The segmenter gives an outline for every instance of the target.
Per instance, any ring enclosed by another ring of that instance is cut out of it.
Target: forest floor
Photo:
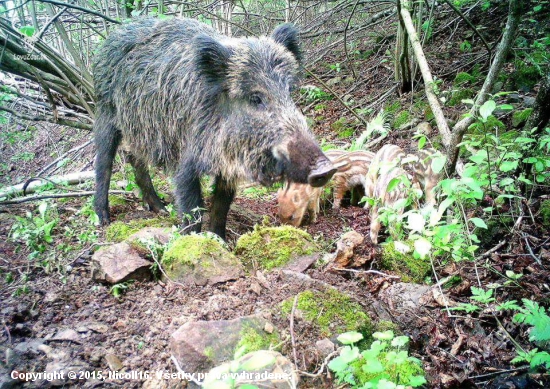
[[[104,231],[88,222],[89,199],[83,198],[56,201],[55,211],[58,221],[52,233],[53,242],[34,260],[28,260],[30,249],[12,237],[12,226],[29,211],[36,215],[38,202],[0,207],[0,313],[3,329],[0,336],[0,371],[8,360],[20,371],[37,372],[52,368],[52,362],[86,371],[108,371],[107,355],[115,355],[127,371],[175,371],[168,346],[170,335],[181,325],[191,320],[212,320],[231,319],[255,313],[258,307],[270,309],[303,289],[303,280],[290,278],[277,271],[266,273],[267,287],[259,294],[252,291],[255,278],[251,276],[213,286],[186,288],[159,281],[131,283],[122,295],[115,297],[109,287],[91,280],[90,259],[98,244],[105,243]],[[451,312],[434,299],[424,305],[420,315],[408,311],[406,307],[392,305],[382,294],[400,279],[360,271],[372,269],[395,275],[380,268],[381,247],[369,242],[369,214],[360,207],[350,205],[348,200],[340,212],[332,211],[330,201],[324,201],[317,223],[303,227],[329,251],[334,251],[336,242],[344,232],[353,229],[367,238],[355,251],[353,272],[329,270],[322,267],[305,271],[311,278],[333,286],[353,297],[374,319],[394,319],[403,333],[411,338],[410,353],[422,361],[431,388],[550,388],[549,374],[529,372],[527,364],[512,365],[511,360],[517,355],[515,341],[526,350],[533,348],[527,341],[527,327],[513,323],[511,311],[496,311],[491,307],[475,313]],[[493,230],[493,235],[485,237],[474,261],[455,263],[451,261],[434,262],[434,273],[427,285],[436,285],[439,279],[458,280],[444,288],[448,300],[468,303],[472,286],[486,287],[499,284],[499,301],[532,299],[548,301],[550,273],[550,239],[537,217],[524,216],[522,230]],[[17,124],[9,131],[14,141],[3,140],[1,185],[24,182],[65,151],[90,139],[90,134],[50,125]],[[392,101],[407,106],[422,92],[396,97],[396,92],[377,102],[382,93],[391,89],[393,69],[373,57],[356,70],[363,74],[361,82],[351,87],[343,81],[333,83],[334,90],[341,96],[351,95],[358,105],[374,102],[373,112]],[[239,194],[229,215],[228,242],[232,249],[238,237],[247,232],[265,216],[277,225],[276,192],[248,190]],[[334,99],[312,103],[302,98],[300,102],[318,138],[342,147],[358,134],[357,128],[346,136],[332,125],[343,118],[351,122],[349,113]],[[297,320],[293,329],[298,370],[315,373],[324,360],[315,347],[318,331],[305,321]],[[113,217],[126,221],[157,216],[143,209],[139,199],[128,198],[125,204],[113,206]],[[69,387],[142,387],[143,380],[115,380],[105,383],[99,380],[87,379],[62,385]],[[455,55],[436,40],[430,47],[441,47],[441,55],[432,50],[434,72],[461,67],[454,62]],[[323,374],[316,378],[302,377],[302,388],[331,388],[337,386],[329,375]],[[410,130],[394,130],[383,143],[394,143],[413,150]],[[91,146],[78,155],[77,169],[90,170],[93,158]],[[271,319],[277,328],[288,333],[289,319],[274,315]],[[509,270],[524,276],[512,283],[503,275]],[[281,348],[284,355],[291,356],[294,350],[289,341]],[[459,108],[448,108],[447,113],[455,120],[461,112]],[[340,77],[338,72],[325,75],[325,81]],[[536,91],[529,91],[519,97],[533,97]],[[127,175],[119,162],[117,169]],[[91,189],[89,182],[80,188]],[[19,384],[30,387],[42,384]]]

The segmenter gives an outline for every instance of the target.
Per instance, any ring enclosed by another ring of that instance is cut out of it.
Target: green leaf
[[[436,173],[436,174],[441,172],[445,166],[446,160],[446,156],[442,155],[436,155],[436,156],[432,158],[431,165],[431,167],[434,173]]]
[[[409,337],[407,336],[398,336],[393,339],[391,343],[392,346],[395,347],[399,348],[405,346],[409,341]]]
[[[348,365],[343,359],[339,356],[330,361],[329,365],[328,363],[328,368],[333,371],[336,372],[340,372],[346,369]]]
[[[390,340],[394,338],[394,332],[391,330],[386,330],[388,331],[380,332],[376,332],[371,335],[376,339],[381,340]]]
[[[499,169],[504,172],[508,172],[516,169],[518,165],[518,160],[514,160],[516,161],[503,161],[500,166]]]
[[[411,387],[416,387],[421,386],[427,383],[427,382],[424,376],[418,375],[416,376],[411,376],[409,379],[409,385],[413,386]]]
[[[340,353],[340,357],[344,362],[348,363],[352,362],[358,358],[360,354],[358,349],[359,348],[355,347],[345,346]]]
[[[485,122],[486,122],[488,117],[491,116],[496,107],[496,103],[492,100],[488,100],[480,107],[479,112],[480,115],[484,123]]]
[[[35,28],[32,26],[23,26],[19,28],[19,31],[23,34],[29,37],[31,37],[33,36],[35,32]]]
[[[251,371],[258,370],[271,364],[275,363],[276,359],[271,353],[261,350],[256,352],[252,358],[246,361],[241,365],[241,369],[247,371]]]
[[[488,229],[488,227],[487,225],[482,219],[478,218],[470,218],[469,221],[473,223],[476,227],[481,228]]]
[[[373,359],[371,360],[366,360],[364,366],[363,364],[362,369],[365,373],[370,374],[380,373],[380,372],[384,371],[384,367],[381,362],[377,359]]]
[[[424,146],[427,140],[428,139],[424,136],[422,136],[418,141],[418,149],[421,150]]]
[[[347,332],[340,335],[337,339],[341,344],[347,345],[355,343],[363,339],[363,335],[361,333],[352,331],[351,332]]]
[[[514,106],[509,104],[502,104],[498,106],[499,109],[504,110],[513,110],[514,108]]]
[[[395,177],[397,178],[393,178],[388,184],[386,192],[388,193],[390,192],[397,187],[397,185],[401,182],[401,178],[399,177]]]

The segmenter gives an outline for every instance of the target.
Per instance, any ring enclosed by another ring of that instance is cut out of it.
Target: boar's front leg
[[[184,157],[180,162],[174,178],[176,202],[178,206],[178,214],[182,222],[182,228],[184,233],[195,232],[200,232],[201,228],[202,212],[204,208],[204,202],[202,197],[200,181],[200,174],[196,168],[196,165],[193,159]]]
[[[216,176],[214,192],[212,198],[212,202],[210,216],[210,230],[225,240],[226,236],[226,227],[227,217],[230,207],[235,195],[235,188],[220,176]]]

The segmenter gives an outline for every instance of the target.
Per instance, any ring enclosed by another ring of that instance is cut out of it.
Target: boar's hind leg
[[[138,159],[130,153],[127,153],[127,157],[134,170],[136,182],[138,186],[141,190],[143,199],[148,205],[150,210],[157,213],[165,209],[164,205],[161,200],[156,193],[150,177],[147,165],[142,161]]]
[[[215,187],[212,199],[210,218],[210,230],[225,240],[226,236],[226,229],[227,215],[229,211],[231,203],[235,195],[235,189],[226,182],[221,176],[217,176],[215,182]]]
[[[99,115],[94,125],[95,141],[97,152],[95,167],[96,177],[96,190],[95,194],[94,207],[100,221],[104,225],[109,224],[110,220],[108,198],[108,194],[113,162],[115,155],[121,139],[121,135],[114,125],[111,124],[108,117]]]
[[[184,158],[180,163],[174,178],[176,203],[177,203],[179,216],[182,221],[182,228],[184,233],[195,232],[201,232],[201,227],[202,211],[204,208],[204,204],[201,191],[200,174],[196,171],[194,162]]]

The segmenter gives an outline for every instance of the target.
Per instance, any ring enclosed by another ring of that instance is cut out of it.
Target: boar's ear
[[[196,52],[196,64],[200,73],[205,76],[208,81],[214,83],[221,82],[227,74],[229,65],[228,61],[231,56],[232,52],[231,50],[213,38],[202,33],[194,38],[194,45]]]
[[[294,25],[290,23],[286,23],[277,27],[272,33],[271,38],[276,42],[282,45],[293,54],[297,61],[301,64],[302,56],[301,50],[300,48],[299,35],[298,31]]]

